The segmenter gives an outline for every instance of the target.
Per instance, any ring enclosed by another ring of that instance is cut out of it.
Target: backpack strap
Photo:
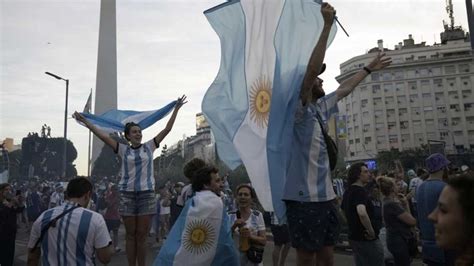
[[[49,228],[52,226],[53,227],[55,227],[58,220],[70,212],[71,212],[75,209],[80,207],[81,206],[77,205],[64,211],[60,214],[54,218],[42,229],[41,234],[39,238],[36,242],[33,248],[34,249],[36,249],[39,243],[41,242]]]

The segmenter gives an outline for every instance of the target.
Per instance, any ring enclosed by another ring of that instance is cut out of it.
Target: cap
[[[54,187],[55,189],[62,188],[63,188],[62,184],[60,183],[56,183]]]
[[[182,182],[177,182],[175,185],[175,187],[179,186],[184,187],[184,183]]]
[[[407,173],[408,177],[412,177],[412,178],[416,177],[416,173],[413,169],[409,169]]]
[[[425,160],[426,167],[429,173],[434,173],[439,171],[443,169],[448,166],[451,162],[448,160],[446,158],[443,154],[439,153],[435,153],[431,155]]]

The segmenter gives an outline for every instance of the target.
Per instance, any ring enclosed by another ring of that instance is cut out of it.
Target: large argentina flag
[[[268,211],[275,211],[280,221],[284,221],[285,208],[281,199],[285,182],[287,155],[291,141],[294,113],[301,85],[311,53],[319,37],[324,23],[321,13],[321,4],[312,0],[244,0],[227,2],[206,11],[205,15],[220,38],[221,46],[221,62],[218,75],[204,97],[202,104],[202,110],[210,125],[216,141],[219,156],[230,168],[235,168],[243,162],[262,205]],[[333,40],[337,28],[333,25],[329,43]]]
[[[235,266],[239,265],[239,258],[232,237],[231,230],[231,226],[221,198],[211,191],[196,192],[194,197],[187,201],[183,210],[171,230],[154,263],[155,266],[169,266],[194,265],[211,266],[218,265]]]
[[[160,109],[148,111],[119,110],[118,109],[110,110],[100,115],[95,115],[85,112],[81,113],[87,120],[101,130],[109,133],[118,132],[123,132],[125,127],[126,123],[131,122],[137,123],[140,127],[143,130],[149,127],[159,120],[161,119],[171,112],[176,104],[176,101],[173,101]]]

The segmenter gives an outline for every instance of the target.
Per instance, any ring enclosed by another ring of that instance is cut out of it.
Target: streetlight
[[[63,153],[63,165],[62,174],[65,179],[66,175],[66,171],[67,143],[67,120],[68,100],[68,90],[69,80],[56,75],[49,72],[44,73],[55,78],[59,80],[62,80],[66,82],[66,87],[65,106],[64,125],[64,134]]]

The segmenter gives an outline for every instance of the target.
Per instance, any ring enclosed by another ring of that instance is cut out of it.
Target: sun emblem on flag
[[[213,244],[216,239],[216,234],[214,229],[208,221],[204,220],[193,220],[187,224],[185,229],[183,245],[186,250],[194,254],[203,254],[209,251]]]
[[[272,85],[269,79],[264,76],[257,79],[252,85],[250,95],[250,114],[252,121],[262,128],[266,128],[268,125],[269,116],[271,100],[271,94],[272,96],[271,87]]]

